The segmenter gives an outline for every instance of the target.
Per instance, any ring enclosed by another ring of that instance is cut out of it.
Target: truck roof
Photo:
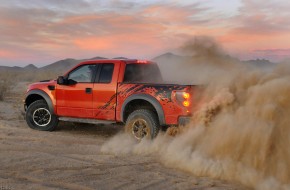
[[[94,60],[89,60],[81,62],[66,72],[65,75],[81,65],[91,64],[104,63],[104,64],[109,63],[118,63],[116,62],[127,64],[137,64],[135,63],[144,64],[153,64],[154,62],[147,60],[130,59],[98,59]]]
[[[155,62],[153,62],[148,60],[132,59],[98,59],[96,60],[89,60],[79,63],[81,64],[85,64],[100,63],[109,63],[120,62],[124,62],[128,64],[136,63],[145,64],[151,64]]]

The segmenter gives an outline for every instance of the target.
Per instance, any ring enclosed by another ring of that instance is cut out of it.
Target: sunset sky
[[[280,61],[290,57],[290,1],[286,0],[188,0],[150,0],[144,1],[120,0],[17,0],[0,0],[0,65],[17,66],[24,66],[31,63],[40,66],[46,65],[61,59],[70,58],[80,59],[101,56],[110,58],[120,56],[135,58],[149,59],[166,52],[175,50],[183,44],[197,36],[209,36],[215,39],[228,54],[244,60],[248,59],[265,58],[274,61]]]

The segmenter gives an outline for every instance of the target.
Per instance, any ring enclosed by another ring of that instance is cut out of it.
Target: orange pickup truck
[[[163,82],[160,71],[156,63],[149,61],[131,59],[109,60],[105,60],[92,60],[83,62],[74,67],[63,76],[58,77],[58,79],[38,82],[32,84],[28,87],[24,105],[27,123],[30,128],[45,131],[52,131],[57,125],[59,120],[76,122],[93,123],[124,123],[126,131],[133,135],[136,139],[146,138],[154,138],[158,133],[161,126],[182,125],[186,124],[192,114],[191,108],[193,104],[193,100],[195,85],[187,85],[167,84]]]

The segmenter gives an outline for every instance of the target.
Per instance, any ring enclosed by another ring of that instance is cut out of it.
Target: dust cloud
[[[162,163],[167,166],[186,171],[198,176],[208,176],[214,178],[235,181],[252,188],[260,190],[275,189],[290,189],[290,151],[289,147],[290,141],[290,65],[286,62],[274,65],[271,69],[266,69],[241,62],[226,55],[212,39],[205,37],[199,37],[181,47],[183,52],[188,54],[177,63],[179,70],[173,74],[169,69],[167,77],[175,81],[189,82],[193,84],[204,84],[204,89],[199,96],[198,103],[202,103],[198,110],[194,112],[191,123],[180,130],[174,128],[174,137],[165,133],[159,134],[157,138],[151,141],[145,139],[138,143],[126,134],[120,134],[112,138],[102,146],[102,151],[117,154],[154,154],[160,157]],[[163,60],[165,64],[171,60]]]

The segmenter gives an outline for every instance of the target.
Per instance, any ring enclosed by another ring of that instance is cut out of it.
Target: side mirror
[[[65,78],[63,76],[59,76],[57,80],[57,84],[62,85],[66,84],[65,83]]]
[[[67,85],[74,85],[78,83],[74,80],[70,79],[67,80]]]

